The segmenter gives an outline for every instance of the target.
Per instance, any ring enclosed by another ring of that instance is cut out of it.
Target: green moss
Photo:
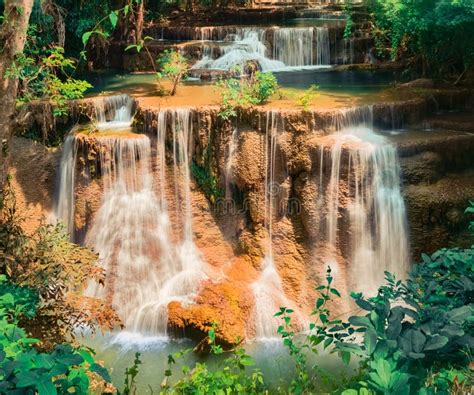
[[[193,177],[196,181],[204,193],[211,203],[215,203],[217,199],[223,196],[222,190],[219,188],[217,179],[209,167],[202,167],[198,165],[194,160],[191,165],[191,172]]]

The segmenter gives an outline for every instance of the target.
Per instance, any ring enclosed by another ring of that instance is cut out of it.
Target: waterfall
[[[215,31],[215,27],[201,27],[196,29],[199,31],[201,43],[203,53],[202,54],[202,59],[206,59],[210,60],[214,59],[214,46],[208,43],[212,41],[214,32]]]
[[[280,277],[274,262],[273,243],[273,231],[274,221],[277,215],[277,210],[276,203],[279,193],[280,187],[275,178],[277,149],[278,141],[278,122],[281,118],[277,110],[267,112],[265,152],[265,227],[267,231],[267,236],[265,256],[262,263],[262,270],[257,280],[251,286],[253,292],[255,303],[254,311],[255,323],[255,336],[257,340],[271,339],[277,336],[277,331],[278,327],[281,323],[281,319],[273,316],[281,306],[289,307],[294,305],[285,295]],[[301,320],[299,313],[297,317]]]
[[[201,27],[198,32],[203,46],[203,58],[194,65],[192,69],[206,69],[229,70],[236,66],[244,66],[247,61],[253,60],[258,62],[263,71],[276,71],[293,67],[330,66],[330,48],[328,27],[291,28],[287,27],[277,28],[237,27],[232,34],[225,30],[218,30],[214,27]],[[217,42],[216,38],[228,43],[220,47],[221,56],[214,60],[214,46],[208,42]],[[273,51],[269,51],[270,44],[266,39],[268,35],[273,32]]]
[[[138,308],[155,299],[165,279],[173,274],[174,268],[169,249],[166,214],[161,209],[153,189],[153,178],[151,170],[151,143],[149,138],[142,134],[135,137],[98,137],[97,142],[101,148],[99,152],[99,162],[101,170],[101,178],[104,190],[100,207],[95,215],[92,226],[87,234],[85,243],[97,252],[108,277],[105,288],[94,283],[89,285],[88,294],[97,297],[110,298],[127,328],[134,327],[137,317]],[[164,333],[166,328],[158,312],[153,319],[159,322],[156,329],[158,333]]]
[[[238,131],[237,127],[234,127],[228,147],[226,162],[224,173],[225,181],[225,199],[227,200],[232,199],[231,183],[233,179],[232,166],[233,166],[235,151],[238,135]]]
[[[157,162],[159,186],[158,190],[162,222],[166,227],[159,236],[171,251],[167,254],[169,258],[166,262],[169,267],[167,275],[162,277],[161,283],[140,307],[133,325],[133,329],[138,332],[166,334],[168,304],[172,301],[178,301],[185,304],[192,303],[195,294],[201,282],[206,279],[203,260],[193,241],[190,175],[192,128],[193,123],[191,109],[165,109],[158,113],[157,122]],[[172,189],[174,197],[174,209],[182,224],[181,235],[178,242],[172,247],[172,243],[166,235],[171,232],[169,217],[169,203],[166,196],[167,186]],[[172,183],[166,176],[166,141],[167,125],[171,125],[173,163],[172,164],[173,174]]]
[[[239,27],[234,35],[227,35],[226,39],[231,43],[221,48],[222,55],[217,59],[213,59],[209,55],[204,54],[203,58],[192,67],[194,69],[207,69],[230,70],[236,66],[244,67],[247,61],[254,60],[258,62],[264,71],[276,70],[285,66],[283,62],[266,58],[267,49],[265,43],[266,29],[250,27]]]
[[[313,65],[313,43],[314,29],[310,27],[311,28],[284,28],[276,29],[274,33],[273,50],[273,58],[282,62],[287,66],[308,66]]]
[[[316,57],[316,64],[320,66],[327,65],[331,65],[330,50],[329,31],[327,27],[316,27],[316,46],[317,50]]]
[[[118,95],[102,97],[94,100],[94,104],[97,126],[98,130],[128,128],[131,124],[132,121],[133,101],[129,95],[123,94],[122,95]]]
[[[198,287],[205,278],[204,263],[193,241],[190,171],[193,116],[189,109],[162,110],[157,115],[156,150],[152,150],[151,139],[144,135],[109,136],[98,134],[94,137],[95,150],[98,154],[97,167],[100,171],[99,181],[103,191],[99,209],[95,213],[84,243],[96,251],[107,275],[105,287],[95,283],[90,283],[85,294],[110,300],[117,310],[128,330],[142,334],[157,335],[167,335],[168,305],[172,300],[185,304],[192,303]],[[75,180],[78,140],[72,133],[65,141],[61,160],[58,192],[55,207],[56,216],[64,221],[69,231],[73,232]],[[124,116],[123,104],[128,103],[123,95],[97,102],[98,120],[105,120],[104,130],[112,129],[120,120],[131,119],[131,115]],[[172,137],[172,164],[166,162],[166,136]],[[171,218],[171,207],[177,219],[178,230],[173,229]],[[155,178],[153,171],[154,166],[157,170]],[[156,151],[156,162],[152,156]],[[115,109],[113,116],[108,113]],[[167,196],[175,196],[171,201]]]
[[[54,212],[56,219],[62,221],[66,230],[70,235],[72,241],[74,241],[74,191],[76,167],[77,155],[77,142],[73,134],[68,134],[62,148],[62,152],[60,162],[58,186],[55,199]]]
[[[400,188],[400,168],[396,151],[383,137],[374,133],[372,125],[372,107],[363,107],[341,112],[335,117],[334,124],[339,131],[328,136],[329,143],[323,145],[320,150],[321,156],[319,174],[320,193],[326,202],[325,225],[325,241],[334,248],[341,247],[341,243],[350,243],[352,253],[349,262],[349,278],[356,290],[374,292],[384,279],[384,271],[389,271],[403,278],[407,270],[409,249],[407,235],[406,211]],[[339,225],[345,209],[348,214],[350,231],[343,235],[339,233]],[[329,180],[323,181],[323,174],[329,174]]]

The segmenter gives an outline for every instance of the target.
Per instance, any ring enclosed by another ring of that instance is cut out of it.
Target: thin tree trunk
[[[145,0],[141,0],[138,6],[136,21],[136,43],[139,44],[143,37],[143,35],[144,19],[145,15],[145,6],[144,4]]]
[[[18,80],[14,78],[5,78],[6,71],[13,66],[15,60],[15,56],[23,51],[26,39],[29,20],[33,6],[33,0],[5,0],[4,13],[4,20],[0,28],[0,44],[2,49],[0,51],[0,141],[1,145],[0,158],[0,191],[2,191],[7,176],[10,157],[11,139],[13,131],[13,119],[15,111],[18,86]]]

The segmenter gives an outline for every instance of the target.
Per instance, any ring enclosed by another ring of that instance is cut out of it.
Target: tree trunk
[[[0,141],[1,145],[0,158],[0,192],[2,191],[7,176],[10,156],[11,140],[13,129],[13,119],[15,111],[18,86],[18,80],[14,78],[5,78],[5,74],[8,69],[12,67],[15,61],[15,56],[23,51],[26,39],[29,20],[32,10],[33,4],[33,0],[5,0],[4,11],[4,20],[0,28],[0,44],[2,48],[0,52]]]
[[[136,31],[136,43],[139,44],[143,37],[143,35],[144,19],[145,15],[145,6],[144,4],[145,0],[141,0],[138,6],[137,14],[136,19],[136,27],[135,25]]]

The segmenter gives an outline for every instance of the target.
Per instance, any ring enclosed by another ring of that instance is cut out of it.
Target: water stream
[[[230,70],[237,66],[244,67],[247,61],[256,61],[264,71],[290,70],[296,68],[300,69],[305,67],[330,66],[330,48],[328,27],[308,27],[304,28],[276,27],[269,28],[253,27],[237,27],[235,33],[226,33],[222,38],[222,30],[220,35],[215,33],[215,27],[202,27],[199,32],[203,50],[202,58],[194,65],[192,69],[205,69]],[[270,42],[268,36],[272,36]]]
[[[328,243],[336,249],[340,243],[350,243],[352,254],[350,261],[348,279],[351,286],[358,291],[375,292],[384,279],[384,272],[389,271],[401,279],[405,276],[408,265],[409,250],[407,236],[406,210],[400,188],[400,168],[395,148],[386,141],[384,137],[374,133],[372,107],[366,106],[342,111],[333,119],[337,132],[330,136],[329,145],[321,145],[319,177],[320,192],[328,208],[325,215],[326,231],[325,237]],[[341,234],[339,221],[345,209],[349,213],[350,234]],[[329,174],[329,180],[325,179],[323,174]]]

